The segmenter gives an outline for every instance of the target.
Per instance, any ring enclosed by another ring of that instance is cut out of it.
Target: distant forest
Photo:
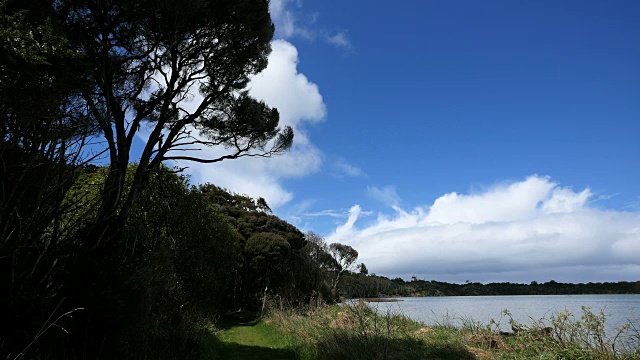
[[[544,283],[538,283],[534,281],[529,284],[520,284],[507,282],[503,283],[491,283],[485,284],[470,282],[463,284],[455,284],[437,281],[430,281],[414,279],[407,281],[400,278],[391,279],[381,276],[351,273],[345,276],[340,288],[342,294],[348,298],[371,297],[400,296],[404,297],[439,296],[477,296],[500,295],[563,295],[586,294],[640,294],[640,281],[630,282],[581,283],[577,284],[556,282],[552,280]]]

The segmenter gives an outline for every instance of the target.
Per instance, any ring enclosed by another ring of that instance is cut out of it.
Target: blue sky
[[[279,159],[238,161],[223,165],[193,165],[189,171],[195,182],[211,181],[241,193],[267,198],[277,214],[301,228],[356,247],[370,270],[385,275],[456,281],[611,281],[640,279],[640,73],[640,1],[406,1],[402,2],[271,0],[272,17],[277,29],[269,67],[251,83],[251,94],[280,109],[283,123],[294,126],[297,141],[291,153]]]

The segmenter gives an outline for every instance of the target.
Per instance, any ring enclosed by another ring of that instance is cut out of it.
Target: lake
[[[509,318],[501,316],[504,308],[510,311],[514,319],[520,323],[531,324],[532,320],[549,319],[555,313],[567,310],[573,313],[578,320],[582,314],[582,306],[590,307],[595,314],[603,310],[606,316],[606,328],[608,336],[614,334],[616,329],[630,322],[640,325],[640,295],[524,295],[520,296],[482,296],[472,297],[468,296],[450,297],[420,297],[398,298],[404,301],[385,303],[369,303],[370,306],[384,312],[388,309],[396,313],[401,313],[413,319],[429,325],[451,323],[461,326],[463,319],[471,319],[488,325],[492,319],[499,323],[502,330],[510,332]]]

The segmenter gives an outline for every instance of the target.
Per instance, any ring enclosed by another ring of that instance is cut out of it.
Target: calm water
[[[428,325],[446,322],[452,322],[457,325],[461,325],[461,319],[472,319],[487,324],[493,319],[499,321],[503,330],[509,330],[508,318],[502,316],[502,311],[507,308],[511,313],[514,319],[521,323],[530,324],[532,319],[537,320],[544,318],[548,319],[555,313],[566,310],[571,311],[578,319],[582,313],[581,306],[591,307],[593,312],[597,313],[602,309],[606,315],[607,320],[606,325],[607,333],[611,334],[617,328],[631,321],[640,324],[640,295],[545,295],[529,296],[524,296],[432,297],[416,298],[401,298],[402,302],[388,303],[369,303],[373,308],[377,307],[380,312],[390,309],[422,322]]]

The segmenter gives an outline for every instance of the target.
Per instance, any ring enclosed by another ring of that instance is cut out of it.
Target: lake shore
[[[587,313],[587,321],[571,321],[567,317],[549,327],[513,322],[511,332],[502,332],[489,326],[481,326],[477,323],[469,322],[461,326],[449,324],[427,325],[404,316],[390,313],[381,314],[365,303],[347,303],[340,305],[330,305],[310,311],[301,309],[270,309],[264,317],[253,314],[223,322],[221,328],[210,333],[205,343],[205,351],[202,358],[211,359],[280,359],[319,360],[420,359],[462,360],[469,359],[576,359],[599,360],[615,359],[628,360],[640,358],[640,334],[637,330],[630,333],[636,337],[635,345],[629,342],[626,348],[605,338],[597,338],[603,334],[600,326],[603,320],[598,314]]]

